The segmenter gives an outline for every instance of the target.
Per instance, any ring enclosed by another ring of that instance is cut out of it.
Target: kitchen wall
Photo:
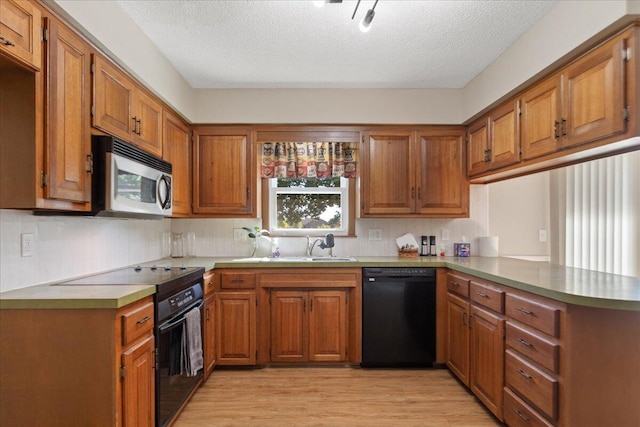
[[[2,292],[27,286],[85,275],[152,260],[159,258],[161,254],[161,233],[170,231],[170,220],[140,220],[50,216],[45,217],[32,215],[31,211],[0,210],[0,288]],[[33,233],[35,238],[35,254],[30,257],[20,257],[21,233]]]
[[[193,90],[188,85],[145,35],[114,1],[68,0],[54,0],[57,6],[91,33],[131,72],[149,85],[162,98],[193,122],[262,123],[275,122],[298,123],[318,123],[321,116],[326,122],[347,123],[461,123],[528,80],[583,43],[625,15],[640,13],[639,1],[629,0],[560,1],[554,9],[491,64],[463,89],[449,89],[452,99],[443,100],[442,96],[431,90],[419,94],[419,102],[409,91],[389,89],[354,91],[303,91],[280,89],[256,91],[242,89],[234,90]],[[286,102],[266,103],[270,100],[279,100],[284,98]],[[438,121],[444,114],[451,119]],[[384,109],[386,99],[390,99],[388,108]],[[456,102],[460,108],[453,112]],[[286,101],[290,94],[292,102]]]
[[[499,256],[524,256],[547,261],[550,254],[550,240],[555,237],[550,234],[550,204],[549,171],[493,183],[487,185],[488,201],[488,230],[490,235],[499,237]],[[539,230],[544,230],[546,234],[546,241],[540,243]]]

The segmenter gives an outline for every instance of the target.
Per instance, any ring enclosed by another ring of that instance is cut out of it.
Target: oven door
[[[158,358],[156,372],[156,424],[163,427],[169,424],[183,404],[189,397],[202,380],[203,376],[203,369],[199,370],[197,375],[191,377],[181,374],[180,358],[181,354],[182,327],[186,320],[184,314],[195,308],[201,309],[203,305],[203,300],[199,299],[173,317],[159,324],[156,331],[156,341],[158,345]]]
[[[171,184],[172,178],[170,174],[164,173],[149,166],[114,153],[107,153],[107,165],[108,175],[105,181],[107,187],[105,193],[106,198],[105,202],[107,211],[114,212],[123,212],[152,215],[171,215],[172,211],[171,201],[172,197]]]

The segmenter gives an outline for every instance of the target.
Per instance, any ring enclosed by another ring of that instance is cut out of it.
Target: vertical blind
[[[558,225],[559,239],[558,263],[574,267],[611,273],[635,276],[640,276],[640,172],[640,151],[606,158],[553,171],[551,176],[552,192],[556,191],[557,209],[560,218]]]

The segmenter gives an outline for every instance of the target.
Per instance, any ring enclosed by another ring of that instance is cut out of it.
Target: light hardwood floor
[[[209,426],[425,426],[466,426],[470,427],[503,426],[445,369],[365,369],[345,367],[269,367],[261,369],[242,370],[216,369],[207,381],[196,393],[176,422],[174,427]]]

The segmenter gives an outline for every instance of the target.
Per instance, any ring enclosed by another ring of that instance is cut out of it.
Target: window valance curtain
[[[261,145],[260,160],[262,178],[301,178],[356,177],[357,169],[357,143],[339,142],[265,142]]]

